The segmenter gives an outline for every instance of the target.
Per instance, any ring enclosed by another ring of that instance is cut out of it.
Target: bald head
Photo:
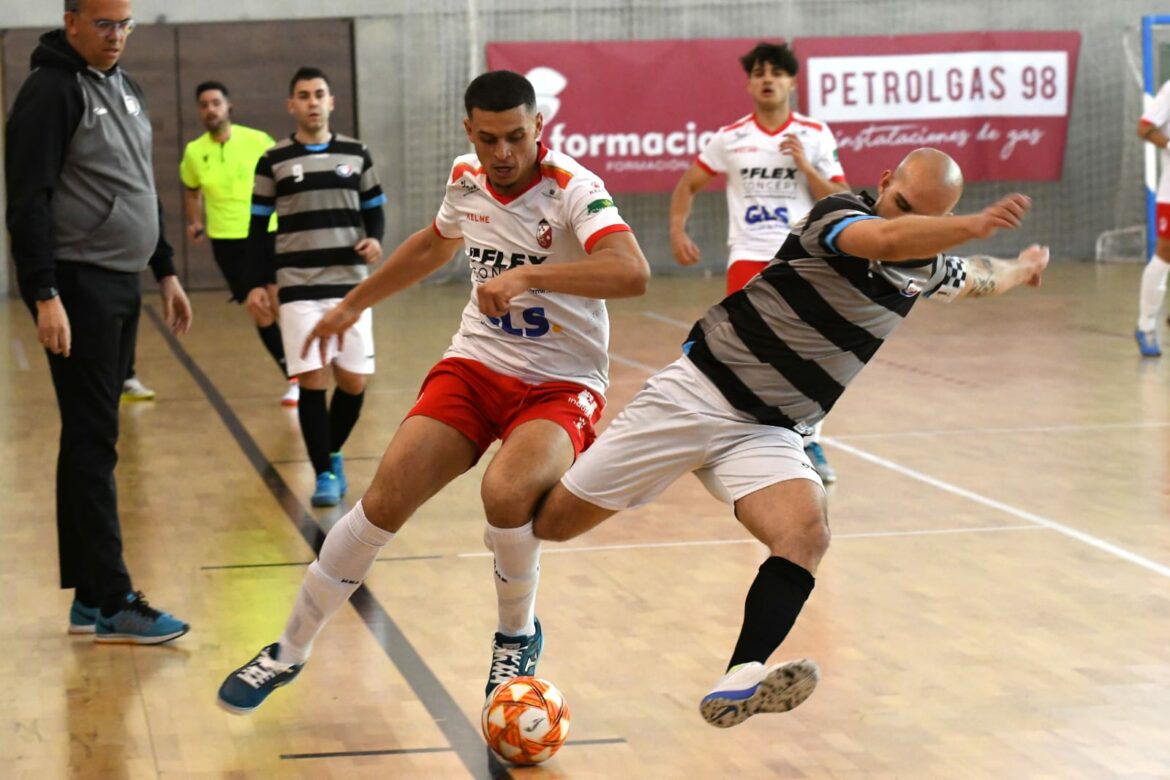
[[[937,149],[926,147],[914,150],[906,156],[892,173],[888,172],[882,176],[878,214],[888,218],[908,213],[932,216],[941,216],[952,212],[962,193],[963,179],[960,167],[949,155]]]

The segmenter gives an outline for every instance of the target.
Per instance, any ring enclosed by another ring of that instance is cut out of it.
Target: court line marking
[[[688,330],[693,326],[694,322],[687,322],[679,320],[648,310],[643,310],[641,315],[650,319],[667,324],[673,325]]]
[[[654,374],[662,368],[662,366],[657,367],[628,358],[616,353],[611,350],[609,356],[611,361],[629,367],[637,368],[650,374]]]
[[[1069,425],[991,428],[971,428],[925,431],[894,431],[883,433],[868,433],[834,436],[836,441],[889,438],[945,436],[977,434],[1050,433],[1071,433],[1113,430],[1157,429],[1170,427],[1170,422],[1143,421],[1120,423],[1104,423],[1081,425]]]
[[[1006,503],[963,488],[844,443],[832,437],[822,437],[822,442],[862,459],[938,489],[967,499],[973,502],[1048,529],[1170,579],[1170,567],[1157,562],[1093,535],[1040,515],[1020,509]]]
[[[239,564],[229,564],[201,566],[200,570],[207,571],[245,569],[278,568],[283,567],[307,567],[313,561],[288,561],[282,562]],[[443,555],[418,555],[418,556],[378,557],[375,562],[398,562],[424,560],[434,560],[443,558]]]
[[[12,338],[12,345],[18,369],[27,373],[31,368],[27,354],[22,342],[19,338]]]
[[[513,777],[505,766],[486,746],[478,729],[463,712],[402,631],[366,585],[362,583],[350,598],[350,602],[377,643],[414,692],[471,776],[479,780]],[[144,310],[179,362],[189,373],[242,451],[307,544],[316,552],[323,543],[325,532],[296,496],[269,460],[216,386],[169,329],[152,304],[145,304]]]
[[[451,752],[451,747],[430,747],[428,748],[409,748],[351,751],[324,752],[319,753],[283,754],[279,758],[287,760],[295,760],[346,757],[356,757],[390,755],[404,755]],[[627,744],[627,740],[623,738],[600,738],[583,740],[569,740],[564,743],[564,747],[579,747],[597,745],[620,744]]]
[[[698,540],[670,542],[627,543],[619,544],[566,547],[562,546],[553,548],[542,546],[541,554],[561,554],[604,551],[690,547],[748,544],[763,545],[755,538],[728,540]],[[919,536],[1010,531],[1025,531],[1044,530],[1036,525],[936,529],[926,529],[902,531],[889,531],[849,533],[834,533],[832,537],[833,541],[852,539]],[[469,552],[456,554],[456,558],[476,558],[493,556],[492,552]]]

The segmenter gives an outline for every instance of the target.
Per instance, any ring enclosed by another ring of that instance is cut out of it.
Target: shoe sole
[[[316,507],[334,507],[340,504],[340,497],[336,500],[328,499],[324,500],[320,500],[316,498],[311,498],[311,506]]]
[[[229,703],[217,696],[216,702],[219,707],[230,714],[237,715],[247,715],[254,711],[260,706],[259,704],[250,708],[243,708],[237,707]]]
[[[815,663],[805,659],[785,663],[772,671],[759,683],[755,692],[746,699],[735,699],[723,696],[713,695],[704,698],[700,705],[700,711],[707,722],[719,728],[727,728],[737,725],[753,715],[766,712],[777,713],[789,711],[802,703],[813,693],[819,680],[819,669]]]
[[[182,630],[158,636],[145,636],[129,634],[95,634],[95,643],[112,644],[156,645],[166,643],[184,635],[191,629],[186,625]]]
[[[154,395],[148,396],[136,396],[123,395],[119,398],[123,402],[132,403],[152,401],[156,398]]]
[[[70,624],[68,628],[68,634],[73,635],[92,635],[96,633],[96,628],[95,624],[81,625]]]

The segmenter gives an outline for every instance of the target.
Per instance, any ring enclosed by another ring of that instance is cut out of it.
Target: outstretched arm
[[[1015,260],[1006,260],[983,255],[977,255],[966,258],[966,282],[956,298],[976,298],[1003,294],[1020,285],[1040,286],[1042,274],[1049,261],[1049,247],[1034,244],[1022,251]]]
[[[970,240],[986,238],[1001,230],[1018,228],[1031,205],[1031,199],[1021,194],[1012,194],[1001,199],[977,214],[958,216],[926,216],[911,214],[890,219],[875,218],[858,220],[844,227],[835,239],[835,246],[843,253],[862,258],[893,262],[931,257]]]

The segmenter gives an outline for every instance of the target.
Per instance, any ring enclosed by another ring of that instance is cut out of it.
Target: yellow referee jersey
[[[201,190],[205,206],[207,235],[214,239],[239,239],[248,237],[251,201],[256,163],[262,154],[275,143],[274,139],[264,132],[233,123],[229,139],[221,144],[207,132],[186,145],[180,168],[180,177],[186,188]]]

